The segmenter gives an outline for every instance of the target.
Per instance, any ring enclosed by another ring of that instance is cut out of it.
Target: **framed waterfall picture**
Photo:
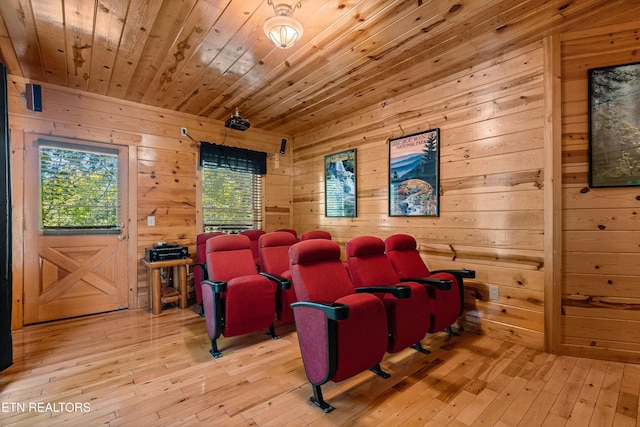
[[[389,140],[389,216],[439,216],[439,128],[425,131],[395,138]]]
[[[345,151],[325,156],[324,161],[325,189],[325,217],[356,217],[356,149],[351,149]]]
[[[640,186],[640,152],[638,148],[640,144],[640,63],[629,64],[588,69],[589,89],[589,187],[609,187]]]

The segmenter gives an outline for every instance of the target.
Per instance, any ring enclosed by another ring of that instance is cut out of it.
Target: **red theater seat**
[[[424,262],[417,249],[417,242],[412,236],[405,234],[394,234],[385,240],[386,253],[391,264],[401,280],[415,281],[426,284],[432,305],[432,312],[431,326],[429,332],[433,333],[444,330],[452,334],[451,326],[461,314],[464,306],[463,299],[464,295],[463,284],[463,278],[475,277],[475,272],[471,270],[460,270],[431,272]],[[430,281],[435,279],[449,281],[450,285],[446,286]]]
[[[330,233],[326,231],[322,230],[312,230],[305,232],[300,235],[300,241],[303,241],[313,239],[321,239],[332,240],[332,237]]]
[[[203,315],[202,300],[202,293],[201,282],[207,279],[206,261],[205,257],[206,249],[206,242],[209,238],[224,234],[226,233],[214,231],[216,232],[210,232],[198,234],[196,238],[196,263],[193,264],[193,279],[196,299],[196,303],[200,306],[200,315]]]
[[[274,231],[276,231],[287,232],[291,234],[298,240],[298,236],[296,230],[292,229],[278,229]]]
[[[269,276],[275,281],[280,282],[287,281],[291,282],[291,277],[289,259],[289,248],[294,244],[298,241],[291,233],[279,231],[263,234],[259,239],[259,250],[262,266],[262,273]],[[290,304],[296,301],[296,295],[293,286],[286,290],[279,286],[276,292],[276,307],[278,319],[282,322],[292,322],[294,319],[292,310]]]
[[[272,281],[258,273],[251,250],[249,237],[240,235],[223,235],[207,239],[206,256],[208,279],[202,282],[203,305],[208,334],[212,345],[210,353],[216,358],[222,355],[217,346],[217,339],[222,335],[226,337],[238,336],[262,329],[268,329],[270,337],[277,339],[272,322],[275,316],[275,298],[276,286]]]
[[[293,245],[290,250],[290,263],[292,277],[298,301],[292,305],[295,317],[295,322],[305,371],[313,390],[313,396],[308,399],[327,413],[334,408],[323,399],[321,385],[329,381],[339,382],[368,369],[385,378],[389,375],[381,370],[379,364],[384,355],[388,340],[387,323],[385,309],[380,299],[372,294],[356,292],[340,258],[341,251],[337,243],[327,240],[308,240]]]
[[[251,247],[252,253],[254,257],[254,261],[259,271],[262,271],[261,261],[259,253],[258,242],[259,238],[266,232],[258,229],[253,229],[251,230],[244,230],[238,234],[248,236],[251,242]]]
[[[413,282],[407,282],[402,285],[410,286],[410,298],[400,298],[388,293],[378,294],[385,306],[388,320],[388,325],[391,336],[387,349],[388,353],[394,353],[409,347],[425,353],[430,352],[422,348],[421,341],[425,336],[430,326],[430,307],[428,295],[424,285]],[[371,236],[362,236],[349,240],[346,245],[347,264],[354,286],[359,287],[380,287],[397,286],[401,282],[386,256],[384,243],[382,239]]]

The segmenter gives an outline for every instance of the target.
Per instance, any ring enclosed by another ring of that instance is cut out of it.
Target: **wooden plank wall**
[[[22,147],[25,133],[52,135],[129,146],[130,182],[130,219],[129,234],[131,252],[135,252],[136,261],[129,276],[134,283],[129,300],[130,307],[145,307],[147,303],[146,271],[140,262],[144,255],[144,249],[159,241],[165,241],[189,246],[191,254],[195,254],[195,237],[202,227],[199,211],[197,154],[198,144],[181,135],[180,128],[185,127],[194,139],[248,148],[268,152],[268,173],[264,180],[264,229],[268,231],[291,226],[291,162],[290,147],[285,155],[278,154],[282,138],[287,136],[252,128],[244,132],[225,129],[222,122],[194,116],[46,84],[42,84],[43,112],[35,113],[26,109],[26,103],[21,96],[28,81],[14,76],[9,77],[9,117],[14,152]],[[13,240],[19,247],[15,248],[14,270],[18,271],[14,285],[14,327],[21,326],[22,261],[19,255],[24,249],[18,232]],[[25,173],[20,161],[21,156],[14,154],[13,176],[14,188],[19,188]],[[14,195],[14,213],[20,225],[23,209],[38,209],[24,206],[19,193]],[[148,215],[155,215],[155,227],[146,226]]]
[[[566,34],[562,38],[562,99],[563,121],[562,144],[563,172],[563,227],[562,346],[565,353],[590,357],[640,362],[640,230],[638,223],[640,212],[640,187],[616,188],[588,188],[588,69],[640,61],[638,50],[639,21],[631,24]]]
[[[467,282],[466,312],[460,324],[508,341],[539,349],[544,347],[544,140],[544,90],[542,42],[524,48],[492,58],[466,71],[446,77],[377,105],[363,108],[337,122],[297,135],[275,162],[282,136],[254,129],[243,133],[230,131],[226,143],[269,152],[269,172],[265,181],[265,230],[292,226],[299,232],[317,228],[329,230],[341,245],[354,236],[369,234],[385,237],[399,231],[417,236],[422,254],[432,268],[474,268],[478,278]],[[640,288],[638,284],[638,199],[640,192],[637,188],[589,189],[587,185],[587,68],[638,61],[637,42],[639,22],[609,28],[576,32],[562,35],[562,173],[563,237],[561,351],[568,354],[640,362]],[[137,260],[130,276],[136,285],[130,298],[134,306],[146,306],[146,275],[139,262],[146,247],[159,240],[188,244],[192,252],[198,226],[196,144],[180,136],[180,127],[187,127],[194,139],[221,142],[226,128],[219,122],[43,84],[44,112],[28,112],[21,97],[26,80],[10,77],[9,100],[12,149],[19,148],[26,132],[129,145],[132,180],[131,246]],[[436,127],[441,128],[441,217],[404,218],[387,216],[387,139]],[[357,148],[358,217],[352,219],[324,218],[323,156],[350,148]],[[21,256],[24,241],[15,234],[14,327],[21,324]],[[14,152],[13,181],[19,184],[27,172]],[[14,215],[19,225],[24,211],[19,195],[14,194]],[[500,300],[489,301],[489,287],[497,286]],[[156,215],[156,227],[146,227],[146,216]]]
[[[492,336],[539,349],[544,348],[544,150],[543,49],[542,42],[493,58],[466,71],[442,78],[401,97],[391,97],[386,102],[363,109],[334,123],[295,136],[294,147],[293,193],[294,227],[300,232],[315,228],[326,229],[342,246],[350,238],[361,235],[374,235],[384,238],[396,232],[410,233],[417,238],[421,252],[431,268],[469,268],[477,270],[477,280],[467,282],[466,310],[461,322],[465,328],[478,329]],[[387,184],[388,138],[440,127],[441,143],[440,217],[389,217]],[[356,147],[357,157],[357,218],[325,218],[324,213],[323,156]],[[493,285],[499,289],[499,300],[489,301],[489,290]],[[369,89],[384,91],[384,86]]]

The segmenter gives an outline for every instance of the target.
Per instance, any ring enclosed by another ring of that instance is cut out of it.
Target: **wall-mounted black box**
[[[42,110],[42,103],[41,86],[34,84],[26,84],[26,92],[27,108],[32,111],[41,112]]]

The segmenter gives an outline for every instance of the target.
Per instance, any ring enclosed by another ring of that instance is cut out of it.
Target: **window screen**
[[[205,164],[202,168],[202,198],[204,231],[220,231],[233,233],[248,229],[262,229],[261,182],[261,175],[248,172],[233,171],[229,169]]]
[[[118,155],[116,150],[101,149],[87,146],[79,146],[54,142],[41,141],[39,145],[40,174],[41,225],[43,230],[119,230],[119,216]]]

